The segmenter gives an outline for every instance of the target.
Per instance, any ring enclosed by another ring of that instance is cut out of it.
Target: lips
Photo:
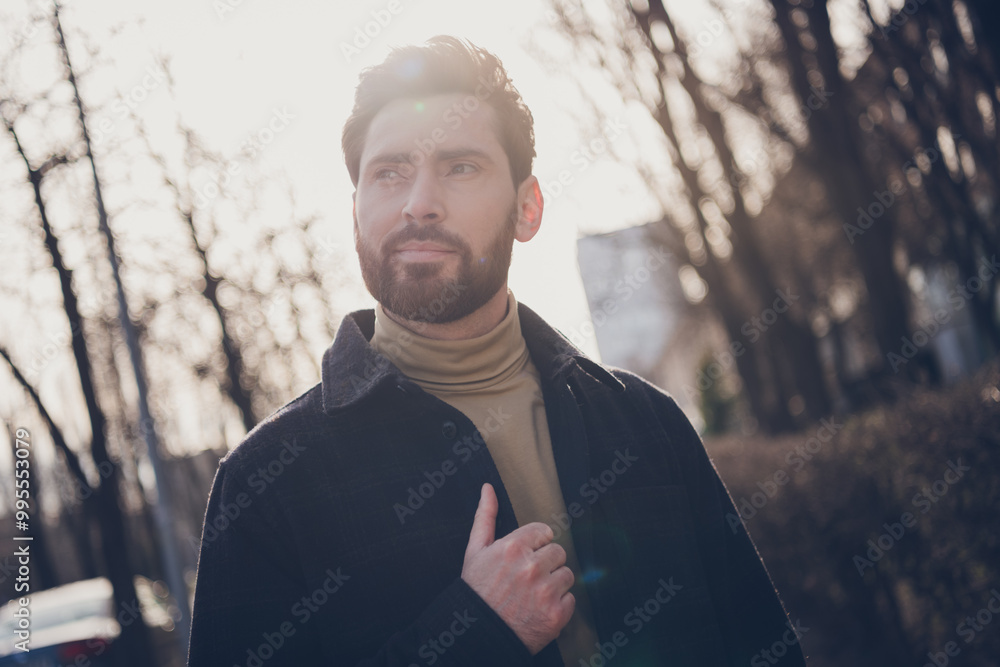
[[[410,242],[402,245],[393,252],[401,258],[408,261],[431,261],[441,259],[450,254],[454,254],[454,250],[448,247],[438,244],[427,242]]]

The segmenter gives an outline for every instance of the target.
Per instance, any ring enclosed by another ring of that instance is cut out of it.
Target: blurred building
[[[913,330],[908,340],[901,345],[900,359],[895,360],[898,365],[906,360],[910,349],[919,354],[926,345],[932,355],[941,381],[946,384],[952,384],[962,378],[973,374],[989,357],[986,340],[976,329],[968,302],[970,290],[959,278],[953,265],[934,264],[925,270],[911,271],[911,287],[914,291],[914,318],[918,324]]]
[[[592,326],[602,361],[606,364],[634,372],[671,393],[691,420],[698,426],[702,423],[696,394],[692,386],[700,359],[710,346],[706,337],[699,335],[700,327],[680,285],[677,258],[650,238],[650,225],[641,225],[608,233],[584,237],[578,240],[578,263],[591,314],[591,323],[568,335],[572,340]]]

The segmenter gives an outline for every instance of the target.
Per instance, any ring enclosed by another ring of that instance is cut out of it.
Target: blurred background
[[[318,381],[320,359],[344,314],[373,304],[362,284],[353,247],[350,186],[338,139],[360,71],[383,60],[390,47],[455,33],[499,54],[534,115],[546,223],[532,243],[516,246],[510,284],[515,294],[590,355],[647,377],[672,393],[699,429],[747,527],[761,552],[813,665],[995,665],[1000,650],[1000,534],[997,459],[1000,442],[1000,138],[1000,7],[989,0],[610,0],[479,3],[438,0],[279,3],[266,0],[180,0],[158,3],[4,0],[0,15],[0,414],[5,424],[0,467],[0,603],[0,665],[182,665],[204,509],[217,462],[259,421]],[[15,646],[24,578],[16,550],[30,544],[31,653]]]

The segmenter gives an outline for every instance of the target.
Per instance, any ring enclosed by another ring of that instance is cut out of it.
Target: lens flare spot
[[[419,58],[411,58],[405,60],[396,67],[396,72],[401,78],[411,80],[417,78],[424,69],[424,62]]]

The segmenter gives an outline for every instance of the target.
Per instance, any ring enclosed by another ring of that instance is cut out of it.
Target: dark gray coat
[[[541,665],[562,666],[555,641],[534,658],[499,616],[459,577],[482,484],[490,481],[498,495],[497,540],[517,527],[511,504],[489,453],[472,422],[462,413],[421,389],[369,346],[375,315],[369,310],[347,315],[323,361],[322,382],[262,422],[220,464],[209,501],[198,570],[189,663],[190,667],[360,665]],[[591,665],[772,665],[760,652],[780,648],[780,665],[804,665],[797,640],[766,571],[743,525],[724,518],[737,513],[696,432],[671,397],[636,376],[591,361],[527,307],[519,304],[520,322],[532,359],[540,372],[554,455],[569,515],[552,520],[555,530],[571,527],[601,640]]]

